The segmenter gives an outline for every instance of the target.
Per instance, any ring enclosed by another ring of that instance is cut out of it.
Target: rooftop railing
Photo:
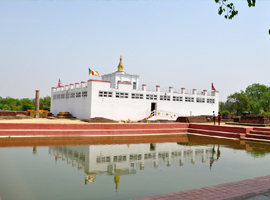
[[[138,88],[136,89],[133,88],[133,90],[143,91],[154,92],[163,92],[169,94],[167,93],[185,94],[201,96],[216,96],[216,92],[215,91],[209,92],[207,92],[207,90],[200,91],[195,89],[191,90],[192,89],[187,89],[183,88],[179,89],[175,89],[172,87],[160,87],[159,85],[155,86],[146,86],[146,84],[144,84],[136,87]],[[67,85],[64,88],[63,86],[59,87],[52,88],[53,93],[54,92],[58,92],[70,90],[74,90],[78,89],[87,88],[87,84],[83,82],[81,83],[79,83]],[[110,88],[115,89],[119,89],[118,84],[110,84]]]

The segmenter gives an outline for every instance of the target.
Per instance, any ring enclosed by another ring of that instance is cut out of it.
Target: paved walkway
[[[249,200],[270,200],[270,176],[265,176],[263,177],[256,178],[240,181],[234,182],[212,186],[201,188],[168,194],[158,195],[150,197],[140,198],[140,200],[238,200],[242,199]]]

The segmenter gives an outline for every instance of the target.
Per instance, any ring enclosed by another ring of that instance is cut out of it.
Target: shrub
[[[270,115],[270,112],[262,112],[262,115]]]
[[[223,114],[229,114],[231,113],[227,110],[224,110],[220,113]]]

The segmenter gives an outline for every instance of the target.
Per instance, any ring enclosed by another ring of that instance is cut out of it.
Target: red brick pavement
[[[212,186],[185,191],[166,194],[153,196],[151,197],[140,198],[140,200],[214,200],[237,199],[245,199],[249,197],[258,195],[262,193],[269,192],[270,190],[270,176],[266,176],[257,178],[234,182]]]

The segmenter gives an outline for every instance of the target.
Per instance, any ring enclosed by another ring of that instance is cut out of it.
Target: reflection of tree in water
[[[221,152],[220,151],[220,147],[218,144],[217,151],[215,149],[215,144],[212,149],[212,154],[210,158],[210,171],[212,167],[212,166],[215,161],[219,161],[218,160],[220,157]],[[216,154],[216,159],[215,157]]]
[[[265,157],[268,153],[269,155],[269,152],[261,151],[246,151],[248,155],[251,155],[252,157],[259,158]]]

